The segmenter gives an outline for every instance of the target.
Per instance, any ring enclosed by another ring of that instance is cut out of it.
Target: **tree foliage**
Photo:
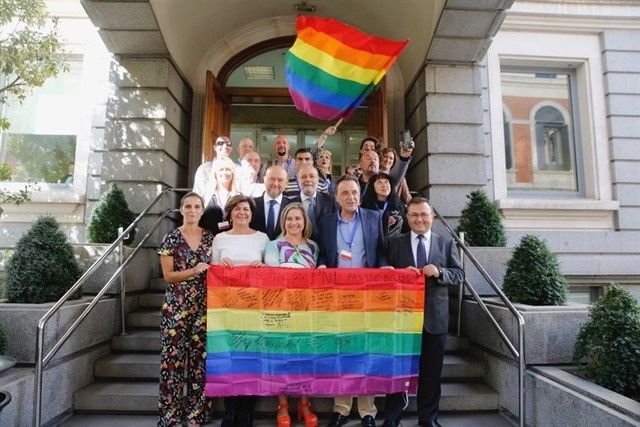
[[[0,188],[0,205],[6,204],[9,203],[17,205],[20,205],[31,200],[31,191],[36,188],[31,184],[26,184],[24,188],[17,191],[11,191]],[[0,215],[4,212],[3,208],[0,206]]]
[[[501,217],[499,212],[495,205],[489,200],[483,191],[479,190],[473,190],[467,197],[469,201],[461,213],[460,224],[455,232],[465,232],[465,241],[470,246],[504,247],[507,241],[505,229],[502,223]]]
[[[15,99],[20,103],[29,93],[32,88],[42,86],[47,79],[67,69],[63,56],[64,51],[62,42],[59,38],[57,30],[57,21],[48,17],[44,0],[0,0],[0,74],[7,76],[5,83],[0,88],[0,103],[7,102],[8,98]],[[7,130],[10,124],[5,118],[0,117],[0,128]]]
[[[627,290],[616,284],[612,284],[605,295],[595,302],[590,308],[590,320],[581,327],[574,349],[574,361],[586,360],[586,365],[581,366],[579,370],[585,376],[602,386],[629,397],[640,397],[640,305]]]
[[[58,223],[53,217],[45,216],[36,220],[30,230],[21,237],[16,246],[15,251],[7,263],[7,269],[6,296],[9,302],[20,303],[43,303],[57,300],[77,281],[81,274],[81,269],[74,257],[73,251]],[[74,295],[75,299],[81,296],[79,292]]]
[[[561,272],[556,254],[549,249],[545,241],[533,235],[525,235],[514,250],[512,257],[507,264],[507,269],[504,277],[503,292],[514,302],[533,305],[561,305],[566,301],[567,283]]]
[[[129,208],[123,193],[117,186],[111,185],[107,192],[103,194],[94,211],[91,216],[88,226],[88,237],[90,242],[95,243],[111,243],[117,239],[119,227],[127,228],[135,219],[135,215]],[[130,243],[134,238],[134,232],[131,232],[125,243]]]

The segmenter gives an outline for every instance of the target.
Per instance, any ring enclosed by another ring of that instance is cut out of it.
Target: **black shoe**
[[[367,415],[361,419],[361,423],[362,427],[376,427],[376,425],[375,420],[373,416]]]
[[[237,418],[236,426],[239,427],[253,427],[253,419],[252,415],[246,414],[239,414]]]
[[[237,414],[233,413],[226,413],[221,423],[220,427],[236,427],[237,423]]]
[[[332,416],[330,421],[327,426],[328,427],[340,427],[347,423],[348,421],[348,416],[344,416],[337,412],[334,412]]]
[[[400,420],[398,419],[394,420],[385,420],[382,426],[383,427],[398,427],[400,423]]]

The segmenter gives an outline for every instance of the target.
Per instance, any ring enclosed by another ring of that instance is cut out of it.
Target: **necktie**
[[[315,199],[311,197],[304,200],[304,204],[306,208],[312,227],[315,227],[316,222],[315,205]]]
[[[416,267],[420,268],[424,267],[427,263],[426,254],[426,250],[424,242],[425,237],[423,236],[425,235],[418,235],[418,241],[416,257]]]
[[[275,212],[274,207],[277,201],[273,199],[269,201],[269,206],[267,220],[267,234],[273,235],[272,234],[274,233],[275,229]]]

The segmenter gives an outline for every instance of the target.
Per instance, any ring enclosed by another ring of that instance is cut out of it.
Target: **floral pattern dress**
[[[205,378],[206,300],[205,273],[180,282],[169,284],[166,290],[161,313],[161,358],[158,426],[180,425],[182,419],[186,417],[189,422],[201,424],[208,420],[212,402],[204,397]],[[176,229],[166,235],[157,251],[158,255],[173,257],[174,272],[193,268],[200,262],[208,263],[211,255],[211,251],[214,235],[204,229],[200,244],[195,252],[188,244],[180,230]],[[184,390],[186,384],[186,397]]]

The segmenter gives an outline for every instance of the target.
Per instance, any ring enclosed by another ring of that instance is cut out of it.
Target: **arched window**
[[[557,170],[568,171],[572,169],[571,150],[568,128],[567,124],[560,110],[553,106],[546,105],[540,108],[535,115],[535,127],[538,168],[540,170]]]

